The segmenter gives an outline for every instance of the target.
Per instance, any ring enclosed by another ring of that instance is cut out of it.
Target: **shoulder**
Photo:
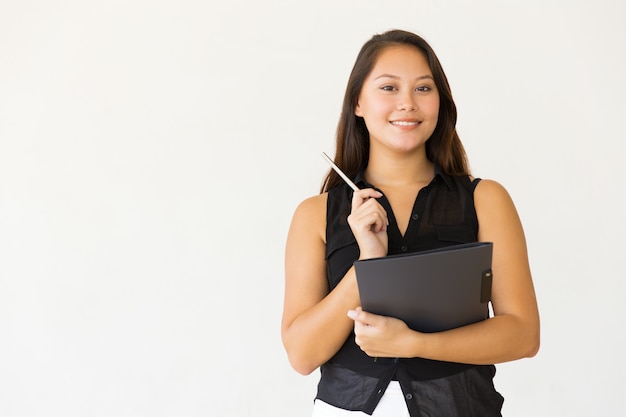
[[[316,216],[321,214],[325,214],[326,210],[326,206],[328,198],[328,193],[323,193],[305,199],[296,207],[295,215],[309,215]]]
[[[508,192],[502,184],[494,180],[488,179],[481,179],[476,186],[474,193],[477,205],[484,203],[486,204],[493,203],[511,201],[511,198]]]
[[[477,215],[482,232],[488,232],[499,233],[505,231],[511,232],[515,230],[521,229],[520,220],[513,201],[509,193],[503,185],[496,181],[487,179],[483,179],[477,184],[474,195],[474,201]]]
[[[328,193],[323,193],[308,198],[302,201],[296,208],[292,220],[291,228],[292,232],[312,234],[319,236],[325,241],[326,213],[326,208],[328,197]]]

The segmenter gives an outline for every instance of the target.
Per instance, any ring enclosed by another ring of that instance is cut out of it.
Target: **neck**
[[[385,154],[377,152],[370,154],[368,165],[365,171],[365,178],[369,183],[378,187],[391,186],[405,186],[420,183],[427,183],[431,181],[434,175],[434,164],[426,158],[425,152],[420,152],[413,154]]]

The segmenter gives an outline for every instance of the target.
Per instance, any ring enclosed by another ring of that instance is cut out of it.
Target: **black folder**
[[[489,242],[475,242],[426,251],[355,261],[356,276],[363,310],[377,314],[401,319],[412,329],[422,332],[437,332],[451,329],[484,320],[489,317],[489,302],[491,298],[492,273],[491,268],[493,243]]]

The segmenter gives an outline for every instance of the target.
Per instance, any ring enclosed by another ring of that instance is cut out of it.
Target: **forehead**
[[[416,47],[409,45],[392,45],[381,50],[376,59],[372,70],[370,76],[376,76],[381,73],[388,73],[392,75],[408,75],[413,76],[432,75],[425,53]]]

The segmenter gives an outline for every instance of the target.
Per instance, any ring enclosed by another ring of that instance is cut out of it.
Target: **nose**
[[[413,111],[417,109],[417,103],[414,96],[413,96],[412,92],[406,92],[398,96],[397,110],[402,111]]]

